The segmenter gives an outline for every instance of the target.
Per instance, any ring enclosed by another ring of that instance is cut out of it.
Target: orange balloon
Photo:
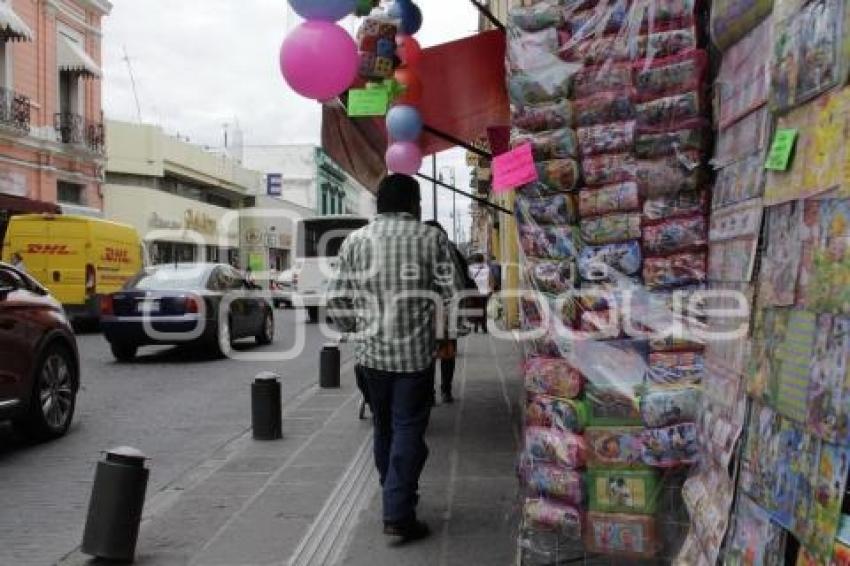
[[[415,105],[421,102],[423,93],[423,85],[417,74],[412,70],[406,67],[401,67],[395,71],[395,78],[399,84],[405,87],[405,92],[394,102],[397,104]]]
[[[409,67],[414,67],[420,62],[422,55],[422,50],[420,45],[414,37],[406,35],[398,35],[397,40],[398,49],[397,52],[399,57],[403,63]]]

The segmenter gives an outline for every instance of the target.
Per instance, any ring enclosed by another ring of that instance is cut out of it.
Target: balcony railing
[[[105,140],[104,123],[86,120],[80,115],[69,113],[59,113],[54,115],[54,127],[58,135],[59,141],[64,144],[74,145],[83,147],[92,152],[100,154],[104,153]]]
[[[30,130],[31,112],[31,106],[30,99],[26,96],[17,93],[9,89],[0,87],[0,129],[5,129],[10,130],[20,134],[28,134]]]

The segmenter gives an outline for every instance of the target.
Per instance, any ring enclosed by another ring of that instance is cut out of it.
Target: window
[[[7,41],[0,41],[0,88],[12,88],[11,73],[12,69],[11,48]]]
[[[58,181],[57,186],[57,198],[58,202],[63,203],[79,205],[86,205],[85,192],[85,186],[64,181]]]
[[[14,273],[4,269],[0,269],[0,289],[8,289],[15,290],[23,288],[23,283],[19,277]]]

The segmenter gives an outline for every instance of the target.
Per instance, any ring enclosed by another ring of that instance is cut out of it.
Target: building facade
[[[201,261],[225,262],[244,267],[248,266],[248,258],[240,251],[244,244],[254,244],[248,234],[244,234],[240,223],[243,211],[254,206],[256,196],[262,186],[263,174],[245,168],[228,156],[211,152],[165,134],[159,127],[109,121],[106,127],[108,158],[106,166],[106,183],[103,188],[103,207],[106,218],[129,224],[136,228],[146,245],[149,262],[154,263]],[[284,242],[272,242],[272,249],[278,249]]]
[[[247,166],[262,171],[266,174],[266,194],[312,210],[317,215],[351,214],[369,217],[375,213],[375,196],[343,170],[319,147],[311,145],[286,145],[288,146],[245,147],[244,159]]]
[[[105,140],[101,106],[101,23],[112,7],[107,0],[0,0],[0,240],[10,216],[19,213],[47,211],[101,215],[102,191]]]

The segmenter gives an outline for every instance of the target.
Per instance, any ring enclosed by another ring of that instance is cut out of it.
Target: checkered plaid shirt
[[[438,229],[422,224],[409,214],[381,214],[367,226],[349,235],[342,245],[339,254],[339,270],[328,287],[328,303],[330,314],[343,331],[353,334],[357,362],[368,368],[390,372],[409,373],[426,369],[433,362],[435,350],[436,317],[439,305],[446,305],[455,294],[464,288],[464,279],[454,261],[446,236]]]

